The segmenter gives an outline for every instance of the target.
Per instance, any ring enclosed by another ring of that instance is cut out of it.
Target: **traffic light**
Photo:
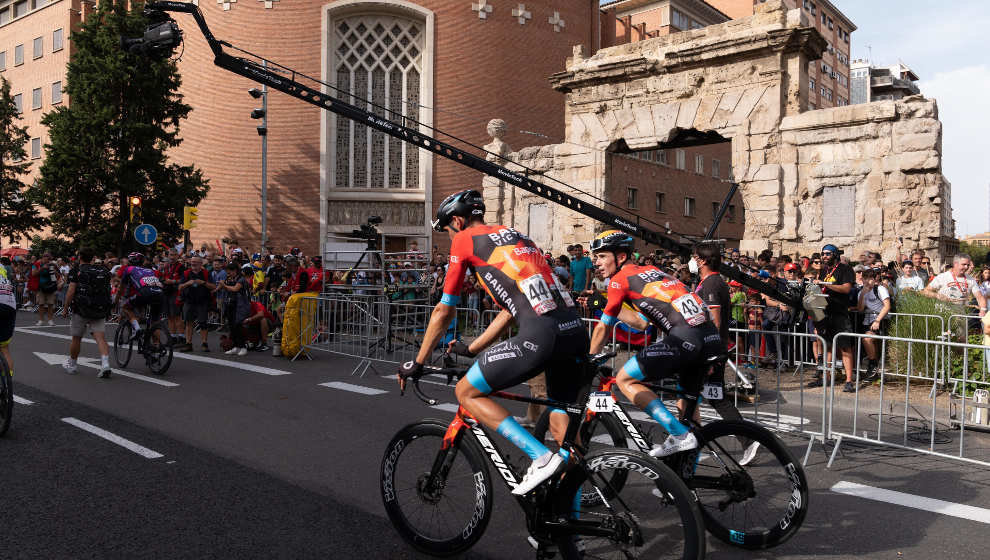
[[[141,215],[141,205],[142,201],[141,197],[133,196],[128,198],[129,207],[130,213],[130,221],[133,223],[140,221]]]
[[[256,108],[252,110],[251,115],[250,115],[252,119],[265,119],[266,113],[265,109]],[[264,120],[262,126],[257,127],[257,131],[260,136],[265,136],[267,133],[267,129]]]
[[[185,206],[184,209],[183,230],[189,230],[195,227],[197,225],[195,223],[198,218],[198,208],[189,206]]]

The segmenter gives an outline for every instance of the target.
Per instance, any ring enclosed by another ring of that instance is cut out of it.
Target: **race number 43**
[[[610,392],[602,391],[597,392],[593,392],[589,395],[588,408],[589,410],[600,413],[608,413],[612,412],[614,404],[614,400]]]
[[[721,384],[715,383],[706,383],[704,386],[701,394],[704,399],[711,400],[721,400],[723,397],[723,390]]]

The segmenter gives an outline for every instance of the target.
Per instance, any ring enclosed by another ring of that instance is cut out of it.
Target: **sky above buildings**
[[[932,2],[928,0],[832,0],[857,25],[858,30],[852,34],[852,58],[868,58],[878,65],[890,65],[900,60],[913,69],[920,79],[919,86],[923,95],[937,100],[943,128],[943,173],[952,186],[952,205],[958,236],[990,231],[990,201],[988,197],[990,151],[985,137],[990,131],[990,63],[986,56],[990,46],[990,13],[986,0],[959,0],[951,2]]]

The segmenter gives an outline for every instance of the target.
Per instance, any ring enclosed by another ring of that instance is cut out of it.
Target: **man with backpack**
[[[40,260],[34,263],[31,272],[32,277],[37,279],[37,285],[36,302],[38,306],[39,319],[36,326],[42,326],[47,311],[49,326],[53,326],[56,301],[56,293],[59,287],[59,275],[57,266],[52,260],[52,254],[45,252]]]
[[[92,249],[82,248],[79,253],[80,265],[70,271],[68,280],[69,286],[65,300],[64,313],[67,317],[71,310],[70,333],[72,337],[70,348],[70,356],[63,366],[68,374],[77,374],[77,359],[80,353],[81,341],[87,330],[91,332],[98,345],[101,356],[101,366],[98,376],[105,379],[110,377],[111,369],[109,362],[109,348],[105,336],[105,320],[112,306],[110,288],[111,272],[103,266],[93,264],[95,253]]]

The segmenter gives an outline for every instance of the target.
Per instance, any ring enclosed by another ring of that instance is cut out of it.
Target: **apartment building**
[[[867,60],[857,59],[851,63],[851,86],[850,99],[853,104],[884,100],[898,100],[907,96],[919,94],[920,90],[916,83],[919,79],[912,69],[902,62],[886,67],[877,67]]]
[[[0,74],[10,83],[11,91],[20,113],[21,125],[27,127],[30,139],[25,149],[34,164],[24,182],[31,183],[37,176],[47,140],[47,130],[41,123],[42,116],[54,108],[68,103],[68,98],[63,91],[68,61],[72,50],[68,41],[71,31],[92,8],[94,4],[78,0],[0,0]]]
[[[601,46],[606,47],[624,44],[649,38],[663,36],[682,31],[701,28],[710,25],[727,21],[731,18],[717,9],[711,4],[702,0],[609,0],[601,4]]]
[[[829,0],[783,0],[784,5],[792,9],[800,8],[804,11],[810,22],[828,41],[828,46],[821,59],[810,62],[808,70],[808,110],[849,105],[851,97],[850,92],[850,71],[851,33],[858,28]],[[707,0],[710,4],[733,19],[749,16],[753,14],[756,5],[766,2],[766,0]]]

